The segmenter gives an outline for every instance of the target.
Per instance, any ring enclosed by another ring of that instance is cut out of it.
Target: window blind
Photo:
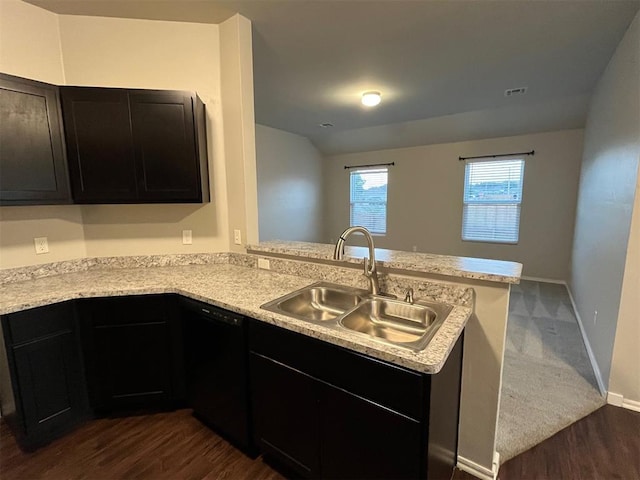
[[[382,234],[386,234],[387,212],[387,196],[388,168],[383,168],[352,170],[350,173],[350,226],[363,226],[373,233]]]
[[[462,239],[470,241],[480,241],[500,243],[517,243],[519,239],[520,210],[521,206],[524,169],[524,159],[511,159],[508,160],[468,162],[465,167],[464,201],[462,227]]]

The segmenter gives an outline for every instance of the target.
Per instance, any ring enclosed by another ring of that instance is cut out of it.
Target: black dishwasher
[[[187,394],[188,403],[194,409],[194,415],[217,432],[248,453],[253,452],[249,431],[249,406],[247,364],[247,323],[241,315],[200,302],[184,298],[182,302]]]

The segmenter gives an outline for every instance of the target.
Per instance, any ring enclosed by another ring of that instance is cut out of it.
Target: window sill
[[[518,245],[520,241],[511,242],[503,241],[491,240],[469,239],[463,239],[465,238],[461,239],[463,242],[474,243],[486,243],[500,245]]]

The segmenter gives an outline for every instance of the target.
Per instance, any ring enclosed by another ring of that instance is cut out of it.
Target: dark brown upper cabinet
[[[59,105],[59,95],[57,86],[0,73],[0,205],[62,204],[71,203]]]
[[[63,88],[62,95],[69,163],[69,168],[74,200],[79,203],[122,202],[136,201],[137,196],[135,162],[129,115],[128,95],[126,91],[95,88]]]
[[[61,91],[71,185],[75,203],[199,203],[209,201],[204,105],[195,93],[178,91],[134,90],[87,87],[62,87]]]

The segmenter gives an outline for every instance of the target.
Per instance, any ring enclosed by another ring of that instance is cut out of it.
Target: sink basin
[[[363,302],[339,320],[338,324],[347,329],[388,344],[401,346],[417,350],[422,350],[433,336],[444,319],[452,308],[446,305],[419,303],[411,304],[397,300],[374,298]]]
[[[297,319],[322,325],[333,330],[348,330],[364,337],[390,345],[402,347],[418,351],[424,349],[453,307],[445,304],[426,302],[419,300],[412,304],[392,298],[370,295],[368,291],[325,282],[318,282],[262,305],[261,308]]]
[[[334,320],[360,303],[367,292],[325,282],[319,282],[265,304],[261,308],[294,317],[298,319],[320,323]]]

